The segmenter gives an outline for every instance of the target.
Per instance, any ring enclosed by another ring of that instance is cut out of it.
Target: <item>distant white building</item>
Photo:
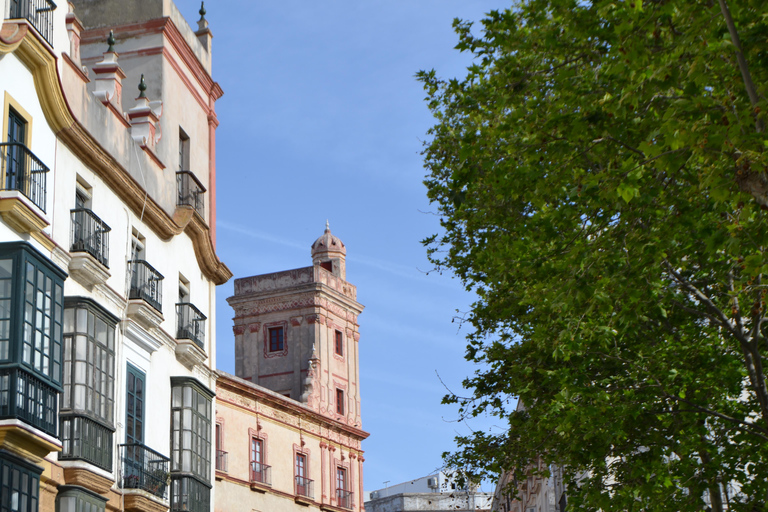
[[[490,511],[493,494],[478,491],[475,485],[459,484],[460,476],[455,473],[446,473],[441,471],[433,474],[365,493],[365,512],[454,511]]]

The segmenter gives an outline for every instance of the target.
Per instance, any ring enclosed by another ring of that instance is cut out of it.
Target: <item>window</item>
[[[337,330],[335,332],[335,353],[338,355],[343,356],[343,335],[341,331]]]
[[[337,414],[343,415],[345,413],[344,400],[344,390],[337,388],[336,391],[336,410]]]
[[[27,145],[27,124],[24,118],[15,110],[9,106],[7,142],[9,143],[5,169],[5,189],[10,190],[22,190],[25,175],[26,163],[26,153],[24,150]]]
[[[255,482],[270,485],[269,471],[270,467],[265,464],[264,445],[264,440],[252,435],[250,445],[250,457],[251,467],[250,478],[251,482]]]
[[[307,457],[305,453],[295,453],[295,486],[296,494],[305,497],[313,498],[312,487],[313,481],[308,478]]]
[[[185,171],[189,170],[189,162],[190,156],[189,152],[190,148],[190,140],[189,136],[185,133],[183,129],[179,128],[179,157],[178,161],[179,165],[179,171]]]
[[[352,507],[352,493],[348,491],[347,482],[347,469],[342,467],[336,467],[336,493],[337,505],[342,508],[351,509]]]
[[[106,503],[108,499],[83,487],[77,486],[62,485],[58,487],[58,493],[56,499],[56,512],[104,512]]]
[[[108,268],[109,244],[109,233],[112,229],[98,217],[91,209],[92,188],[88,185],[78,176],[75,195],[75,207],[71,212],[71,239],[70,252],[87,252]]]
[[[283,327],[273,327],[268,329],[269,333],[269,352],[278,352],[284,350],[284,331]]]
[[[11,364],[0,368],[0,418],[17,418],[53,436],[58,436],[57,404],[62,378],[62,348],[63,282],[65,274],[29,244],[25,242],[0,243],[0,362],[4,361]]]
[[[108,471],[112,471],[112,453],[114,398],[115,328],[119,320],[90,299],[73,297],[65,299],[64,322],[64,390],[61,408],[61,426],[62,448],[61,459],[84,459]]]
[[[221,423],[216,423],[215,428],[216,457],[216,470],[219,471],[227,472],[228,470],[227,452],[223,450],[223,427]]]
[[[211,403],[214,394],[195,379],[187,377],[171,377],[172,393],[171,475],[172,479],[171,511],[208,512],[210,507],[211,439],[212,428],[211,421],[212,408]]]
[[[0,454],[0,512],[38,512],[39,477],[42,469],[35,466],[3,450]]]

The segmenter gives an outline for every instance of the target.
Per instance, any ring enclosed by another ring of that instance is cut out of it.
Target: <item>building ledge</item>
[[[159,349],[163,345],[162,341],[153,336],[139,324],[131,320],[129,320],[125,322],[124,321],[126,337],[135,343],[150,355]]]
[[[144,299],[131,299],[128,301],[127,314],[128,318],[133,320],[146,329],[157,328],[161,325],[164,320],[163,315],[150,305]]]
[[[175,351],[177,360],[190,370],[195,366],[204,363],[207,358],[207,354],[194,341],[185,339],[176,340],[177,343]]]
[[[25,197],[20,192],[11,190],[0,191],[0,215],[7,224],[19,233],[39,233],[49,225],[42,212],[29,200]]]
[[[99,494],[106,494],[112,487],[114,483],[114,479],[108,478],[96,472],[103,472],[86,463],[80,464],[76,467],[68,466],[63,467],[64,478],[66,485],[76,485],[84,487]],[[61,461],[62,465],[70,461]]]
[[[271,489],[271,485],[264,483],[256,481],[251,481],[250,484],[250,490],[255,491],[263,494],[264,493]]]
[[[294,498],[295,503],[304,506],[316,505],[315,501],[311,498],[305,496],[297,495]]]
[[[105,266],[89,253],[85,252],[72,253],[68,267],[70,275],[77,281],[90,290],[97,284],[101,285],[105,284],[111,275]]]
[[[0,420],[0,448],[4,449],[17,455],[33,463],[41,463],[49,453],[61,451],[62,444],[55,438],[17,419]]]
[[[124,510],[127,512],[168,512],[169,506],[168,501],[157,497],[145,491],[138,489],[123,489]]]

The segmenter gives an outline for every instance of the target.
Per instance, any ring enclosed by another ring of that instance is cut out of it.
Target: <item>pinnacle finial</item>
[[[141,76],[140,82],[138,86],[139,92],[140,90],[139,98],[146,98],[145,92],[147,88],[144,77],[144,73]]]
[[[108,47],[107,51],[108,53],[112,53],[116,50],[114,50],[114,46],[116,42],[113,31],[111,29],[109,35],[107,39]]]
[[[326,232],[330,232],[329,222],[330,221],[326,220],[326,225],[325,230]]]
[[[200,16],[201,14],[201,19],[205,19],[204,18],[206,14],[206,10],[204,6],[204,1],[201,2],[201,7],[199,11]]]

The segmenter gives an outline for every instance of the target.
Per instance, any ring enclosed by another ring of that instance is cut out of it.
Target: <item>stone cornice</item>
[[[267,389],[224,372],[217,371],[218,378],[216,383],[217,389],[227,389],[236,393],[254,398],[274,408],[286,410],[294,415],[310,417],[319,425],[340,432],[360,441],[366,439],[370,434],[362,430],[331,419],[304,405],[284,397]]]
[[[217,257],[214,250],[209,227],[200,219],[192,222],[184,228],[176,224],[170,215],[162,209],[158,203],[147,197],[144,190],[119,162],[112,157],[74,116],[64,96],[55,57],[41,40],[27,27],[26,22],[5,22],[0,33],[0,54],[13,52],[31,71],[40,105],[52,130],[87,166],[103,179],[110,188],[139,216],[143,210],[144,221],[157,236],[166,241],[185,231],[192,240],[197,260],[204,275],[216,284],[223,284],[232,277],[232,273]]]

